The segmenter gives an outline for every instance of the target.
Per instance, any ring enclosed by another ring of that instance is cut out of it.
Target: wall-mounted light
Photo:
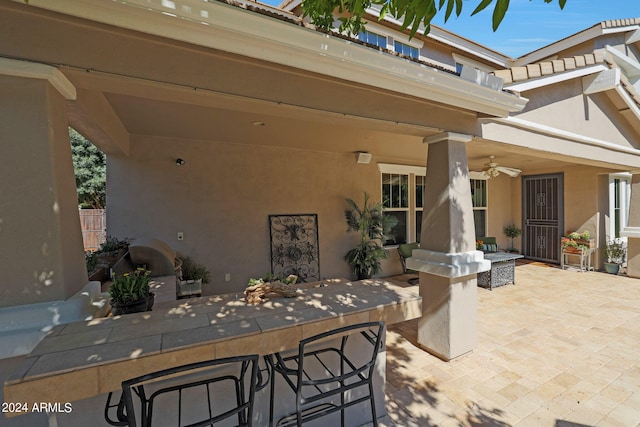
[[[180,158],[176,159],[176,165],[181,166],[185,164],[186,163],[184,159]]]
[[[370,153],[366,152],[357,152],[356,155],[357,163],[360,164],[368,164],[371,162],[372,156]]]

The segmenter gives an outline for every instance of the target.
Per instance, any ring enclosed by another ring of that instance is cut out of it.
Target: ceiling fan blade
[[[496,168],[501,172],[506,174],[512,177],[517,177],[522,171],[518,169],[500,166]]]

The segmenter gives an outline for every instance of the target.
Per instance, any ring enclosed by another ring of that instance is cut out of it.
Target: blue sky
[[[541,0],[511,0],[505,19],[495,33],[492,30],[492,5],[474,17],[469,16],[480,0],[464,0],[463,12],[459,18],[452,17],[445,25],[442,17],[436,17],[433,23],[446,29],[513,57],[517,57],[590,27],[604,20],[640,17],[640,0],[567,0],[564,10],[561,10],[557,0],[548,4]]]
[[[511,0],[506,16],[498,30],[494,33],[492,29],[492,17],[493,5],[473,17],[469,16],[481,0],[465,0],[461,16],[456,18],[454,14],[447,24],[443,23],[443,13],[436,17],[432,23],[512,57],[517,57],[590,27],[604,20],[627,18],[640,18],[640,0],[568,0],[563,11],[556,0],[548,4],[541,0]],[[279,4],[281,0],[259,0],[269,4]]]

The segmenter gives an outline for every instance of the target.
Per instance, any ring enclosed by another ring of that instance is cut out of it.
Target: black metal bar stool
[[[278,427],[295,425],[300,426],[304,423],[340,411],[341,413],[341,426],[345,421],[345,408],[364,402],[369,401],[373,424],[377,427],[377,421],[373,385],[373,377],[375,364],[383,336],[384,322],[369,322],[338,328],[300,341],[297,353],[289,356],[278,353],[265,357],[272,370],[270,410],[269,423],[273,426],[275,384],[276,372],[282,376],[295,395],[296,412],[280,419],[277,423]],[[361,389],[361,395],[354,398],[347,398],[347,394],[355,389]]]
[[[263,383],[258,365],[259,355],[250,355],[224,358],[184,365],[152,373],[122,382],[122,395],[117,403],[112,403],[113,393],[109,394],[105,408],[105,418],[111,425],[135,427],[139,425],[146,427],[154,425],[154,421],[179,426],[211,426],[226,419],[237,417],[237,425],[251,427],[253,418],[254,398],[257,387]]]

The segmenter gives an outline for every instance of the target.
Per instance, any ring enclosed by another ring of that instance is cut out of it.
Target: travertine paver
[[[516,268],[517,285],[504,286],[490,291],[479,288],[478,331],[478,349],[449,363],[440,360],[415,346],[417,321],[410,321],[391,326],[387,335],[387,415],[384,426],[616,426],[640,426],[640,280],[596,272],[583,273],[568,271],[540,263],[519,263]]]

